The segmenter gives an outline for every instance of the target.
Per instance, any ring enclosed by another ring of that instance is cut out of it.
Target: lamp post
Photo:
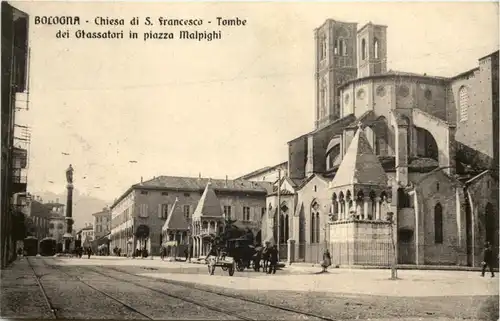
[[[392,245],[392,249],[391,272],[391,280],[396,280],[397,278],[397,270],[396,245],[394,239],[394,231],[393,227],[394,223],[394,213],[392,212],[388,212],[387,215],[387,221],[389,222],[390,226],[390,236]]]
[[[191,224],[188,225],[187,238],[188,243],[187,245],[188,249],[188,254],[187,261],[190,262],[191,262]]]

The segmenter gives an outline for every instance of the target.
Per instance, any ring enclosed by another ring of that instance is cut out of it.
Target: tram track
[[[26,259],[28,264],[32,270],[36,280],[37,284],[40,289],[46,303],[54,319],[58,319],[59,317],[57,312],[57,308],[54,307],[47,294],[45,289],[40,280],[43,275],[39,275],[35,270],[28,257],[24,258]]]
[[[78,277],[70,274],[66,272],[61,269],[58,269],[55,265],[47,264],[46,259],[41,259],[46,266],[56,270],[66,275],[71,278],[76,280],[95,291],[124,306],[128,309],[144,317],[149,320],[153,320],[153,318],[139,311],[133,307],[126,303],[102,291],[82,280]],[[47,301],[52,312],[56,319],[61,319],[57,313],[57,309],[52,304],[46,293],[34,268],[28,259],[28,262],[34,273],[37,278],[37,281]]]
[[[83,269],[124,283],[132,284],[135,286],[151,291],[179,300],[193,304],[198,306],[215,312],[224,314],[228,316],[232,319],[253,321],[254,319],[243,316],[232,312],[199,302],[192,300],[156,289],[142,285],[142,284],[121,279],[96,270],[87,266],[78,266],[79,269]],[[47,262],[43,262],[48,266],[70,277],[75,279],[96,291],[117,302],[121,304],[131,310],[150,320],[154,320],[155,319],[141,312],[135,308],[119,299],[91,285],[77,276],[71,274],[63,270],[61,266],[51,264],[47,264]]]
[[[225,293],[219,291],[211,290],[204,288],[200,288],[194,285],[185,282],[166,279],[159,279],[151,277],[145,276],[141,276],[119,269],[111,267],[104,267],[107,269],[128,275],[139,278],[163,282],[162,283],[174,285],[182,287],[207,293],[212,295],[216,295],[228,298],[240,300],[245,302],[259,305],[295,314],[326,321],[335,321],[335,319],[316,314],[287,307],[272,304],[263,302],[257,300],[251,299],[242,295],[233,295]],[[108,275],[104,273],[99,273],[109,277],[117,279],[116,277]],[[136,285],[140,283],[138,283],[127,281]],[[256,320],[254,319],[246,319],[249,320]]]

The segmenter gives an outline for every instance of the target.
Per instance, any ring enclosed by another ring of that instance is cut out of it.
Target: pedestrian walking
[[[269,263],[270,248],[270,244],[269,242],[265,242],[265,245],[263,249],[262,250],[261,255],[263,263],[263,272],[267,274]]]
[[[269,263],[268,274],[275,274],[278,261],[278,251],[276,245],[273,245],[269,250]]]
[[[326,273],[329,266],[331,266],[331,256],[329,250],[326,248],[324,251],[323,255],[323,259],[321,263],[322,269],[321,273]]]
[[[483,260],[482,265],[482,277],[485,277],[486,267],[489,267],[489,270],[491,274],[491,277],[494,277],[493,266],[492,268],[493,255],[491,246],[490,242],[486,242],[485,245]]]
[[[88,259],[90,259],[91,255],[91,251],[92,252],[90,247],[88,247],[87,250]]]

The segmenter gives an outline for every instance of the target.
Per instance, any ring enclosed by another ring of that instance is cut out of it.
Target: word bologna
[[[76,16],[35,16],[34,21],[35,25],[41,24],[44,25],[80,25],[80,17]]]

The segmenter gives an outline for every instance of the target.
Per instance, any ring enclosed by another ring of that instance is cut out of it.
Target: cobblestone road
[[[325,320],[351,319],[394,320],[404,318],[408,320],[422,319],[445,320],[453,319],[498,320],[498,278],[482,278],[474,272],[430,271],[400,271],[401,280],[391,281],[387,279],[388,270],[333,270],[327,274],[315,274],[317,269],[298,267],[293,268],[287,267],[273,276],[255,272],[236,272],[232,278],[218,268],[214,276],[209,276],[206,267],[202,265],[154,260],[135,260],[119,258],[94,258],[90,259],[33,257],[28,259],[20,259],[12,268],[2,272],[1,317],[6,318],[24,317],[33,318],[95,319],[153,319],[157,320],[182,319],[211,320]]]

